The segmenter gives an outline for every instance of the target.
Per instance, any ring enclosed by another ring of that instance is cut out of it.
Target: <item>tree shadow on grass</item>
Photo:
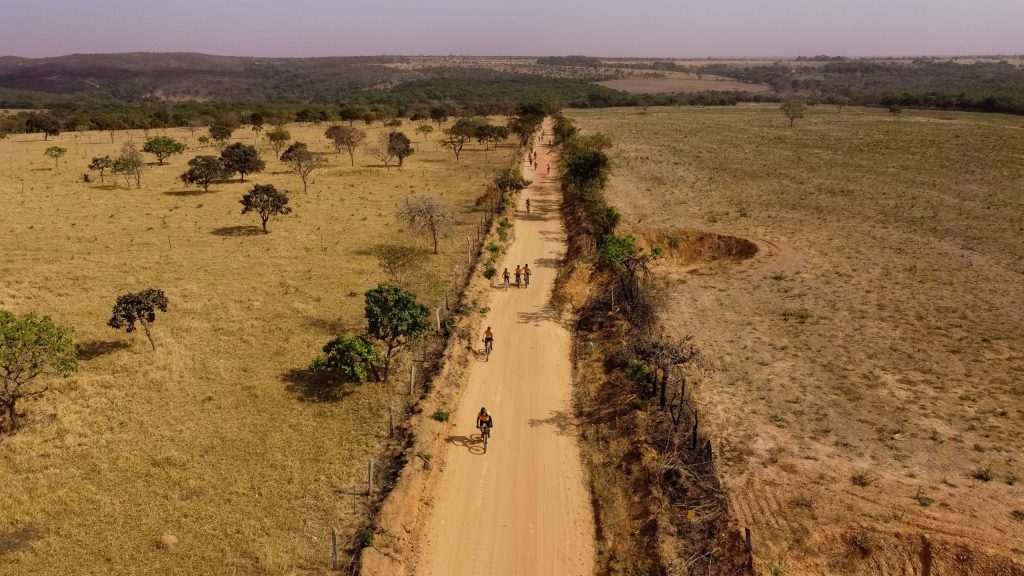
[[[314,375],[308,368],[294,368],[284,373],[282,377],[286,384],[286,390],[296,395],[299,401],[315,403],[331,403],[340,401],[352,394],[352,386],[334,381],[327,377]]]
[[[91,360],[121,350],[127,349],[131,347],[131,343],[122,340],[112,341],[91,340],[91,341],[82,342],[76,345],[79,359],[85,361]]]
[[[162,193],[165,195],[182,197],[186,197],[199,196],[214,193],[211,191],[207,191],[200,189],[193,190],[171,190]]]
[[[211,233],[214,235],[226,237],[233,237],[250,236],[265,235],[261,227],[252,225],[240,225],[238,226],[232,226],[216,228]]]

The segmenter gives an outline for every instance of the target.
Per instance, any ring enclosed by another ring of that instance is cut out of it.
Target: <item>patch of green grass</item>
[[[440,422],[446,422],[450,419],[450,414],[448,410],[441,408],[439,408],[434,411],[433,418]]]

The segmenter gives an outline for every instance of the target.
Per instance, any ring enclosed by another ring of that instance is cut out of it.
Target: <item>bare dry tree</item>
[[[454,215],[448,207],[430,196],[417,197],[410,195],[404,199],[397,212],[399,219],[407,222],[414,233],[422,235],[429,234],[433,240],[434,254],[438,254],[438,239],[449,236],[454,226]]]

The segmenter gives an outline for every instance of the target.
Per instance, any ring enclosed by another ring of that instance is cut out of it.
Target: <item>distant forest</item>
[[[209,56],[198,54],[140,54],[78,55],[39,59],[0,57],[0,107],[22,111],[0,117],[0,135],[42,129],[65,130],[185,126],[257,116],[312,121],[422,117],[441,107],[455,115],[506,114],[525,102],[580,108],[645,105],[731,105],[741,102],[772,102],[795,93],[813,103],[911,107],[1024,114],[1024,70],[1007,61],[982,60],[968,64],[939,59],[920,59],[906,62],[821,56],[743,66],[710,60],[701,66],[683,65],[673,60],[606,61],[587,56],[558,56],[517,60],[518,67],[504,67],[482,58],[470,66],[458,65],[449,58],[414,59],[399,56],[278,59]],[[594,84],[586,78],[592,71],[572,78],[571,70],[617,69],[648,72],[683,72],[715,75],[773,87],[774,93],[711,92],[635,95]]]

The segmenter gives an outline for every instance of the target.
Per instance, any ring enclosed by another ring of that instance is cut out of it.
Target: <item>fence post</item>
[[[389,427],[389,437],[394,437],[394,421],[393,406],[389,405],[388,409]]]
[[[444,293],[445,308],[446,312],[450,310],[449,303],[449,291],[446,289]]]
[[[410,396],[414,393],[415,377],[415,365],[411,365],[410,368],[409,392]]]
[[[438,308],[435,308],[435,312],[436,320],[437,330],[440,334],[441,330],[440,311],[440,307],[436,307]]]
[[[332,528],[331,533],[331,545],[332,549],[331,558],[331,570],[336,572],[339,568],[337,546],[337,532],[336,528]]]

